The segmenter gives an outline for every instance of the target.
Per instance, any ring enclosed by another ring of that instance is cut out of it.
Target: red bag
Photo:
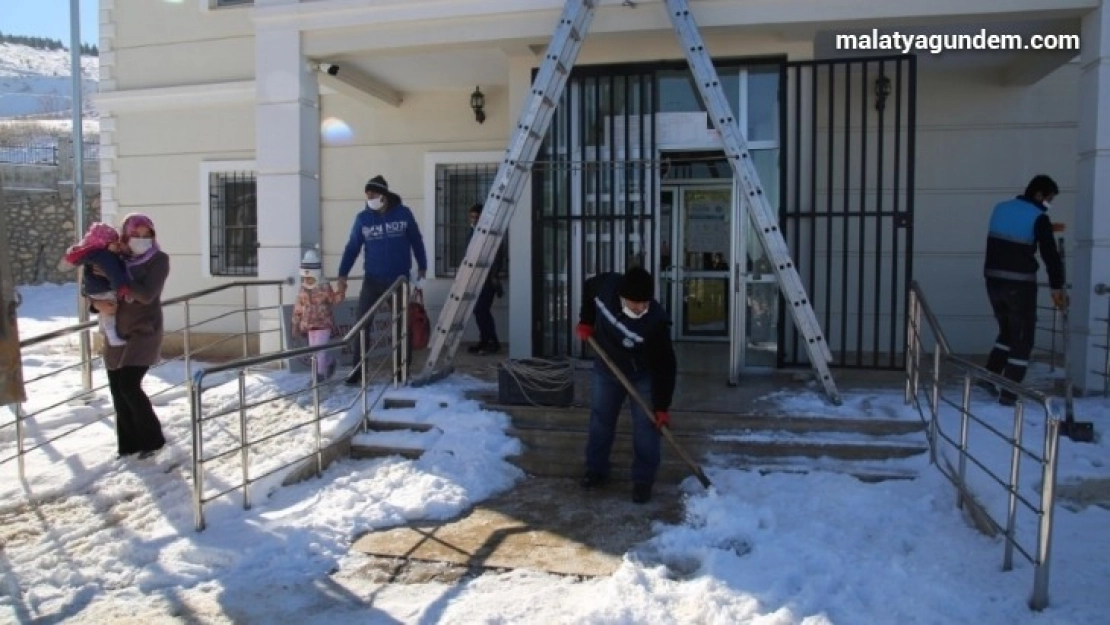
[[[431,331],[430,320],[424,306],[422,290],[418,289],[411,292],[407,311],[410,340],[410,349],[419,350],[427,348],[429,344]]]

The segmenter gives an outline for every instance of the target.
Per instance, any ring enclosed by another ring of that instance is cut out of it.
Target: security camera
[[[335,64],[332,64],[328,66],[326,71],[329,75],[334,76],[339,73],[339,66]]]

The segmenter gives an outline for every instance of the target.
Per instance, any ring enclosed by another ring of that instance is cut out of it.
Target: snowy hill
[[[16,44],[0,43],[0,119],[26,116],[59,117],[69,115],[71,97],[70,56],[68,50],[44,50]],[[96,115],[91,105],[91,95],[97,92],[99,75],[99,57],[85,55],[81,60],[85,115]]]

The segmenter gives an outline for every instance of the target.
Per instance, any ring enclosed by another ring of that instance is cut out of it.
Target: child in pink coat
[[[335,328],[333,306],[342,299],[324,279],[321,262],[315,250],[309,250],[304,255],[300,268],[301,285],[293,310],[291,322],[293,333],[297,336],[307,336],[308,344],[312,346],[323,345],[330,341]],[[327,350],[317,353],[318,363],[317,383],[330,378],[335,372],[337,361]]]
[[[118,231],[110,225],[99,222],[93,222],[81,240],[68,248],[59,266],[61,268],[80,268],[84,271],[83,278],[82,295],[92,300],[97,300],[102,303],[98,308],[98,323],[110,346],[123,346],[127,341],[119,335],[116,325],[116,301],[129,297],[131,279],[124,258],[120,255],[123,248]]]

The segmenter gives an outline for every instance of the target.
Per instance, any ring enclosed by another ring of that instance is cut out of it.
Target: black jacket
[[[638,372],[649,371],[652,383],[652,405],[654,410],[669,410],[675,387],[677,363],[670,335],[670,321],[660,302],[652,300],[647,313],[639,319],[632,319],[623,313],[618,291],[622,278],[621,273],[602,273],[589,279],[585,283],[579,321],[594,327],[594,339],[624,374],[629,375]]]
[[[1062,289],[1065,283],[1064,268],[1054,237],[1052,224],[1043,205],[1023,196],[999,203],[991,214],[984,267],[984,276],[989,279],[1036,283],[1039,266],[1035,256],[1038,251],[1046,266],[1051,289]]]

